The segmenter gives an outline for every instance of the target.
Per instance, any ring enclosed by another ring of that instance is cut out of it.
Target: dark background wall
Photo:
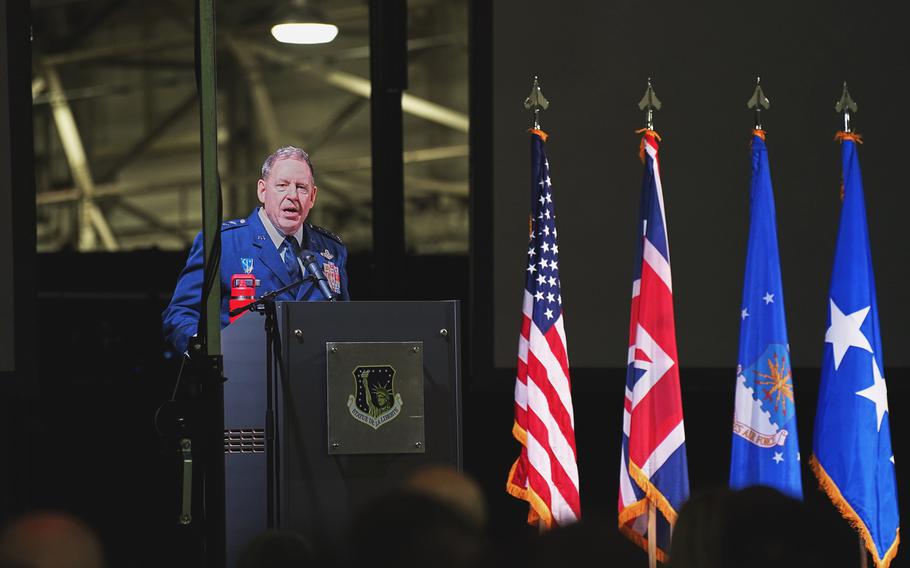
[[[832,137],[843,125],[834,108],[846,79],[860,108],[853,125],[867,140],[860,150],[877,282],[895,454],[903,456],[908,368],[905,289],[908,271],[903,222],[908,203],[902,165],[908,148],[901,135],[909,123],[897,93],[907,92],[908,37],[888,5],[838,2],[559,2],[474,2],[474,48],[491,57],[474,54],[472,119],[474,316],[492,315],[491,326],[473,325],[473,383],[465,405],[480,405],[490,413],[485,425],[466,420],[469,441],[482,439],[472,428],[485,429],[487,447],[465,446],[466,464],[498,492],[492,471],[504,472],[517,453],[517,443],[507,439],[508,421],[501,408],[511,398],[525,267],[530,176],[529,141],[530,114],[521,107],[536,74],[552,107],[542,113],[557,206],[562,288],[572,378],[583,514],[615,520],[633,254],[642,172],[635,130],[646,124],[637,106],[650,76],[664,106],[654,121],[663,139],[660,156],[669,233],[691,487],[694,493],[728,482],[732,407],[748,219],[752,112],[746,108],[758,75],[773,107],[764,117],[777,205],[781,260],[796,390],[799,438],[804,464],[809,459],[824,339],[828,288],[839,214],[840,148]],[[807,466],[802,470],[805,499],[819,516],[818,529],[848,567],[856,563],[856,539],[821,492]],[[507,524],[527,510],[524,504],[511,505],[493,497],[494,509]],[[897,465],[900,509],[909,511],[907,474]],[[902,551],[893,566],[908,565]]]
[[[16,303],[28,303],[33,297],[33,277],[32,268],[35,256],[35,233],[34,174],[30,160],[32,140],[30,89],[30,58],[27,52],[29,33],[27,25],[27,3],[22,0],[0,0],[0,259],[4,259],[3,274],[0,278],[0,393],[13,386],[17,388],[33,370],[33,350],[29,342],[17,340],[17,336],[28,334],[34,329],[28,312]]]
[[[642,167],[636,156],[644,116],[637,107],[649,76],[663,105],[654,122],[663,139],[660,156],[669,233],[681,366],[717,367],[735,370],[748,220],[749,144],[754,115],[745,107],[759,74],[772,106],[764,115],[777,207],[782,270],[794,366],[819,366],[823,349],[828,287],[839,213],[840,151],[832,139],[842,122],[833,109],[846,79],[859,108],[854,124],[867,141],[860,149],[877,281],[886,366],[910,366],[904,286],[910,274],[903,222],[909,201],[901,165],[908,150],[901,135],[910,125],[901,101],[910,84],[904,71],[910,63],[910,39],[888,4],[845,2],[655,2],[496,2],[493,11],[493,148],[495,208],[495,365],[514,365],[527,231],[530,117],[521,104],[536,73],[552,106],[542,113],[541,125],[550,135],[548,149],[557,205],[562,285],[570,361],[579,367],[622,367],[627,356],[631,271]]]

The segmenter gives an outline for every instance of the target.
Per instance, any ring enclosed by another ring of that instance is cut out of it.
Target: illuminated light
[[[283,43],[298,44],[317,44],[328,43],[334,40],[338,33],[338,27],[332,24],[312,22],[287,22],[275,25],[271,29],[272,36],[278,41]]]

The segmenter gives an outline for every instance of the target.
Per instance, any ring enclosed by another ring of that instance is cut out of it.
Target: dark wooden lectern
[[[341,539],[352,512],[394,485],[413,468],[430,463],[445,463],[461,469],[460,319],[458,301],[433,302],[279,302],[276,307],[279,342],[274,406],[276,431],[275,479],[272,492],[277,528],[297,530],[320,541],[334,543]],[[267,528],[266,360],[265,316],[248,312],[223,331],[225,420],[226,522],[228,566],[233,566],[240,548],[252,537]]]

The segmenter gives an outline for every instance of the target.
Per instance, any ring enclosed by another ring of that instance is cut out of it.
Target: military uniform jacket
[[[256,289],[256,297],[290,284],[290,278],[281,256],[260,220],[257,207],[248,218],[223,222],[221,230],[221,328],[229,324],[230,279],[232,275],[248,272],[261,281]],[[204,262],[202,233],[194,239],[186,265],[180,275],[170,303],[163,313],[163,327],[166,340],[181,353],[187,349],[188,339],[197,332],[200,314]],[[305,223],[301,248],[312,252],[338,300],[349,300],[346,269],[347,250],[339,237],[319,227]],[[315,283],[308,281],[281,294],[277,299],[287,301],[324,301],[323,296]]]

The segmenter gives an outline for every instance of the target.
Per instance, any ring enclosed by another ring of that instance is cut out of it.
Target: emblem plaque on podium
[[[374,454],[425,453],[423,382],[423,341],[407,342],[326,342],[327,441],[329,454]]]

